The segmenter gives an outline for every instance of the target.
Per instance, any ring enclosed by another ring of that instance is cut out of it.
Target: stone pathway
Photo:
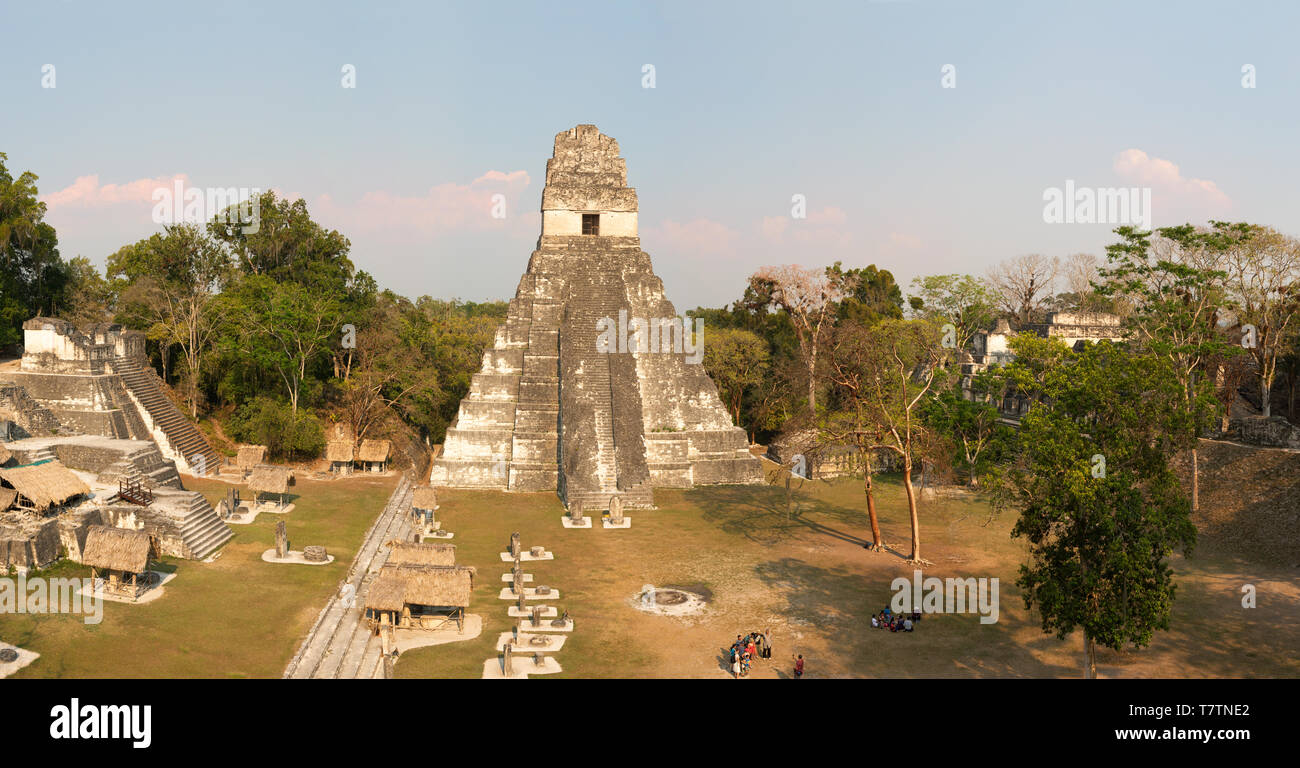
[[[408,477],[403,476],[384,508],[369,530],[349,573],[323,610],[284,673],[283,678],[381,678],[387,675],[379,642],[361,620],[367,587],[387,559],[386,541],[407,540],[411,532],[409,509],[414,489]]]

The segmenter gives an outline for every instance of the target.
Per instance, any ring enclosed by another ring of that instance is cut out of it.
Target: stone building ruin
[[[0,370],[0,421],[8,425],[1,449],[10,456],[8,470],[62,466],[90,491],[53,505],[23,505],[21,495],[0,492],[0,570],[43,568],[58,560],[61,550],[74,560],[81,560],[89,528],[99,525],[148,534],[157,554],[192,559],[206,558],[234,535],[201,494],[183,488],[179,471],[215,471],[221,457],[166,396],[144,353],[144,335],[110,323],[79,329],[60,319],[37,317],[24,322],[24,354],[16,369]],[[14,483],[0,480],[0,486],[12,488]]]
[[[681,346],[632,343],[608,350],[599,345],[600,326],[613,320],[675,326],[681,340],[682,324],[639,241],[637,196],[626,180],[626,165],[616,141],[591,125],[580,125],[555,136],[553,157],[547,163],[540,238],[509,307],[509,314],[447,433],[443,452],[433,465],[431,485],[526,491],[555,490],[567,506],[580,501],[590,510],[607,510],[612,497],[620,497],[625,507],[653,507],[652,487],[686,488],[707,484],[761,482],[760,461],[749,453],[746,433],[734,425],[704,367],[689,360]]]

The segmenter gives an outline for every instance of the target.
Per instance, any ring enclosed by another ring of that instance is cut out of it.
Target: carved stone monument
[[[518,561],[521,553],[520,535],[518,531],[511,534],[509,551],[512,557]]]
[[[283,559],[288,556],[289,548],[289,543],[287,537],[287,530],[285,520],[281,520],[277,522],[275,535],[276,539],[275,549],[277,559]]]
[[[623,506],[621,498],[616,496],[611,499],[609,507],[610,517],[611,522],[618,524],[622,524],[623,520]]]

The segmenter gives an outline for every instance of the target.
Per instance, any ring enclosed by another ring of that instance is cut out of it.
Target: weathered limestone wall
[[[0,570],[7,570],[12,567],[21,572],[38,568],[43,568],[58,561],[61,542],[58,520],[52,518],[36,520],[20,520],[11,514],[6,517],[0,517]]]

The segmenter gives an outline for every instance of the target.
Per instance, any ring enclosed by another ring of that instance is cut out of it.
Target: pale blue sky
[[[1023,253],[1103,252],[1110,226],[1044,224],[1042,194],[1050,186],[1152,186],[1157,225],[1213,216],[1266,223],[1299,235],[1300,159],[1294,140],[1300,120],[1300,14],[1295,3],[990,2],[722,3],[227,3],[188,8],[175,3],[5,2],[0,2],[0,143],[12,172],[37,172],[65,256],[86,255],[100,265],[114,249],[157,230],[147,190],[177,173],[196,186],[274,188],[307,200],[314,216],[353,240],[353,260],[399,294],[478,299],[511,297],[537,238],[539,195],[555,132],[590,122],[619,140],[641,203],[642,241],[679,310],[738,298],[748,274],[765,263],[880,265],[905,283],[916,275],[955,271],[982,273],[997,260]],[[511,203],[506,221],[491,220],[486,199],[501,190]],[[790,221],[791,195],[807,195],[809,219]],[[344,64],[356,65],[357,88],[339,87]],[[943,65],[956,66],[956,89],[941,88]],[[642,89],[642,65],[656,67],[656,89]],[[41,88],[44,64],[55,64],[56,88]],[[1257,88],[1241,87],[1244,64],[1256,67]]]

